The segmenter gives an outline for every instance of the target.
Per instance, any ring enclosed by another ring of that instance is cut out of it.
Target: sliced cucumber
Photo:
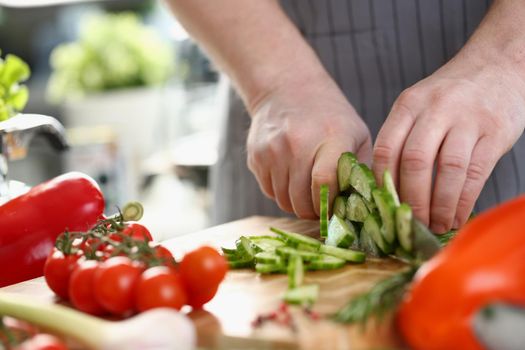
[[[396,190],[394,182],[391,174],[389,170],[385,170],[383,174],[383,186],[391,195],[393,200],[396,207],[400,205],[400,202],[398,194]]]
[[[355,239],[356,235],[353,226],[349,226],[347,222],[336,215],[333,215],[329,222],[328,231],[328,235],[325,244],[337,247],[342,247],[346,248],[350,246]]]
[[[412,251],[412,231],[411,227],[412,223],[412,209],[407,203],[403,203],[395,209],[396,223],[396,231],[398,240],[401,246],[405,251],[410,252]]]
[[[338,160],[337,169],[337,175],[339,188],[340,192],[346,191],[346,190],[350,189],[350,178],[353,166],[359,162],[356,157],[353,153],[349,152],[344,152],[346,153],[342,153]]]
[[[433,256],[440,250],[441,246],[439,241],[433,233],[421,222],[415,218],[413,218],[412,223],[413,250],[413,252],[419,259],[428,260]]]
[[[271,273],[283,273],[287,270],[285,265],[283,264],[275,264],[257,263],[256,265],[255,263],[255,268],[256,272],[264,274]]]
[[[362,252],[334,247],[335,246],[322,245],[320,251],[325,254],[339,258],[351,262],[359,263],[364,262],[366,257],[364,253]]]
[[[289,288],[294,288],[298,287],[303,284],[304,274],[304,266],[302,258],[297,255],[295,255],[290,258],[287,271],[288,272]]]
[[[299,256],[305,261],[313,261],[321,258],[321,255],[313,252],[303,251],[298,250],[290,247],[284,246],[276,248],[276,253],[280,256],[286,258],[284,259],[288,259],[295,255]]]
[[[319,258],[310,262],[307,266],[307,270],[322,270],[335,269],[343,267],[346,263],[346,261],[340,258],[330,255],[322,254]]]
[[[253,259],[256,252],[255,251],[250,240],[246,237],[245,236],[241,236],[236,242],[237,252],[238,252],[238,256],[244,260],[246,260]]]
[[[322,243],[316,239],[298,233],[285,231],[272,227],[271,226],[270,230],[275,233],[279,235],[284,239],[287,244],[291,243],[295,245],[301,244],[313,246],[318,248]]]
[[[345,219],[346,215],[347,207],[346,209],[347,197],[345,196],[337,196],[334,201],[333,208],[333,214],[338,216],[342,219]]]
[[[391,195],[386,190],[377,188],[373,190],[373,197],[378,209],[382,222],[382,226],[381,230],[385,238],[388,243],[393,244],[396,238],[395,215],[395,206]]]
[[[351,172],[350,181],[351,186],[362,196],[367,200],[370,201],[372,200],[372,190],[377,187],[374,176],[372,172],[365,164],[359,163],[354,165]]]
[[[229,260],[228,263],[230,268],[232,269],[249,268],[253,267],[253,260],[244,259],[242,260]]]
[[[221,247],[222,252],[226,255],[237,255],[237,253],[238,253],[236,248],[229,248]]]
[[[230,261],[247,260],[249,261],[250,260],[248,257],[248,259],[241,257],[238,256],[238,254],[223,254],[223,255],[226,259],[226,260]]]
[[[268,252],[260,252],[255,255],[255,259],[257,263],[270,264],[284,264],[283,258],[274,253]]]
[[[260,251],[270,252],[274,252],[276,247],[285,245],[284,241],[278,237],[270,236],[248,236],[248,237],[253,244],[254,246],[258,247]]]
[[[395,256],[398,258],[403,260],[410,261],[414,258],[412,254],[404,249],[403,248],[402,246],[398,246],[395,250]]]
[[[315,284],[308,285],[302,285],[302,286],[287,290],[284,295],[284,299],[287,303],[304,305],[307,304],[313,304],[318,299],[319,293],[319,285]]]
[[[302,244],[304,243],[299,243],[299,244],[292,246],[296,249],[302,251],[314,252],[318,252],[319,251],[319,247],[314,246],[310,245]]]
[[[381,230],[381,221],[379,217],[376,213],[371,213],[365,221],[363,226],[367,233],[372,238],[374,242],[380,249],[380,250],[386,254],[390,254],[393,250],[393,246],[386,240]]]
[[[327,237],[328,229],[329,211],[328,213],[329,199],[329,188],[327,184],[322,184],[320,187],[320,237]]]
[[[347,202],[346,211],[346,218],[352,221],[360,222],[364,222],[370,212],[362,196],[356,193],[352,193],[349,197]]]
[[[383,254],[379,248],[374,241],[370,233],[366,230],[364,224],[361,230],[359,241],[360,243],[360,248],[368,255],[374,257],[379,257]]]

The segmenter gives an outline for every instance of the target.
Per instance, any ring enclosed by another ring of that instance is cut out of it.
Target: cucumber
[[[228,264],[231,269],[250,268],[253,267],[253,260],[243,259],[241,260],[230,260],[229,259]]]
[[[256,272],[264,274],[273,273],[281,273],[286,272],[286,266],[283,264],[275,264],[257,263],[256,265],[255,263],[255,268]]]
[[[242,260],[253,260],[255,253],[256,253],[253,247],[251,242],[247,237],[243,236],[241,236],[236,242],[236,244],[238,255]]]
[[[255,259],[257,263],[270,264],[276,264],[274,265],[284,264],[284,262],[282,258],[276,254],[275,253],[267,252],[260,252],[255,255]]]
[[[347,210],[346,205],[347,201],[347,197],[343,196],[337,196],[334,201],[333,208],[333,214],[338,216],[342,219],[345,219]]]
[[[290,259],[291,257],[295,255],[299,256],[305,261],[311,261],[316,260],[321,258],[321,255],[313,252],[303,251],[298,250],[290,247],[285,246],[276,248],[276,253],[280,256],[286,259]]]
[[[373,193],[373,197],[378,209],[382,222],[381,232],[388,243],[393,244],[396,238],[395,213],[395,207],[394,202],[391,195],[384,189],[374,189],[372,193]]]
[[[356,193],[352,193],[348,198],[346,209],[346,218],[352,221],[360,222],[364,222],[370,212],[362,197]]]
[[[362,196],[367,200],[370,201],[372,200],[372,190],[377,187],[374,176],[372,172],[365,164],[359,163],[354,165],[351,172],[350,181],[351,186]]]
[[[237,253],[238,253],[236,248],[229,248],[221,247],[221,249],[225,256],[226,255],[237,255]]]
[[[328,229],[329,211],[328,213],[329,199],[329,188],[327,184],[322,184],[320,187],[320,237],[327,237]]]
[[[410,252],[412,251],[412,231],[411,227],[412,223],[412,211],[410,205],[403,203],[395,209],[396,227],[396,231],[398,240],[401,246],[405,251]]]
[[[371,213],[365,221],[363,226],[367,233],[372,238],[374,242],[384,254],[389,254],[393,252],[393,247],[385,238],[381,231],[381,227],[380,223],[381,221],[379,217],[376,213]]]
[[[260,251],[270,252],[274,252],[276,247],[285,245],[285,242],[281,239],[277,237],[273,236],[248,236],[253,245],[257,247]]]
[[[370,213],[371,212],[377,211],[377,206],[375,202],[373,200],[369,201],[364,198],[362,198],[362,199],[366,206]]]
[[[372,237],[368,232],[363,225],[361,231],[359,240],[360,244],[360,248],[368,255],[374,257],[379,257],[383,254],[379,248],[374,241]]]
[[[318,248],[322,243],[316,239],[297,233],[284,231],[270,226],[270,230],[280,236],[285,240],[286,244],[290,243],[296,245],[300,244],[309,245]]]
[[[307,270],[322,270],[335,269],[343,267],[346,263],[346,261],[340,258],[330,255],[323,254],[316,260],[311,261],[307,265]]]
[[[424,260],[428,260],[433,256],[440,250],[441,246],[439,241],[436,237],[425,225],[415,218],[413,218],[412,223],[413,250],[416,257]]]
[[[299,244],[292,246],[296,249],[301,251],[314,252],[316,252],[315,253],[319,251],[319,247],[317,247],[310,245],[306,245],[302,243],[299,243]]]
[[[341,193],[349,189],[350,189],[350,178],[353,166],[359,162],[356,157],[353,153],[349,152],[345,152],[340,155],[338,160],[337,169],[337,174],[339,189]]]
[[[350,262],[361,263],[365,261],[365,254],[362,252],[352,250],[344,249],[326,245],[322,245],[320,251],[325,254],[339,258]]]
[[[304,305],[307,304],[313,304],[318,299],[319,293],[319,284],[311,284],[309,285],[305,285],[291,289],[287,290],[284,295],[284,299],[287,303]]]
[[[395,250],[395,257],[396,257],[403,260],[409,261],[409,262],[413,260],[413,258],[414,258],[412,254],[404,249],[403,248],[402,246],[398,246]]]
[[[383,174],[383,187],[386,191],[390,193],[394,202],[394,204],[396,207],[400,205],[400,202],[398,194],[396,190],[394,182],[391,174],[389,170],[385,170]]]
[[[297,255],[295,255],[290,258],[287,270],[289,284],[289,288],[294,288],[298,287],[303,284],[304,274],[304,266],[302,258]]]
[[[250,261],[250,259],[243,258],[238,256],[238,254],[223,254],[223,256],[227,259],[225,260],[231,261],[246,260]]]
[[[342,247],[346,248],[350,246],[355,239],[356,235],[353,226],[349,226],[347,222],[336,215],[333,215],[329,222],[328,229],[328,235],[325,242],[328,246],[329,245],[337,247]]]

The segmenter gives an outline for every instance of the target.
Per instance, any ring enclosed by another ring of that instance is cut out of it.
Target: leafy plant
[[[30,77],[30,68],[22,59],[17,56],[11,54],[7,54],[4,60],[0,56],[0,122],[13,116],[24,108],[29,98],[29,92],[26,86],[21,84]]]
[[[61,44],[52,51],[50,61],[53,71],[48,84],[48,93],[51,100],[58,103],[68,98],[82,96],[90,93],[139,86],[158,85],[166,82],[174,70],[174,56],[172,48],[162,40],[156,32],[144,25],[134,13],[125,12],[114,14],[100,14],[89,16],[82,22],[78,39],[74,42]]]

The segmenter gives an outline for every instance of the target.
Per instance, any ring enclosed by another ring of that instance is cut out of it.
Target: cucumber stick
[[[239,257],[243,260],[249,260],[250,258],[252,261],[256,253],[252,245],[252,243],[247,237],[243,236],[241,236],[236,242],[237,252]]]
[[[321,255],[313,252],[298,250],[294,248],[284,246],[286,247],[280,247],[276,248],[276,252],[277,254],[285,259],[291,259],[292,256],[299,256],[305,261],[312,261],[317,260],[321,258]]]
[[[324,238],[327,237],[328,232],[329,210],[328,212],[329,200],[329,188],[327,184],[322,184],[320,187],[320,236]]]
[[[288,246],[289,244],[296,245],[300,244],[309,245],[318,248],[321,244],[321,242],[313,238],[297,233],[293,232],[289,232],[272,227],[271,226],[270,230],[275,233],[282,237],[285,241]]]
[[[243,260],[229,260],[228,263],[229,267],[233,269],[248,268],[254,267],[253,266],[253,259],[245,259]]]
[[[338,161],[337,168],[337,175],[339,188],[340,192],[343,192],[350,189],[351,185],[350,184],[350,178],[353,166],[358,163],[356,156],[350,152],[346,152],[341,154]]]
[[[284,295],[284,299],[287,303],[304,305],[307,304],[313,304],[318,299],[319,293],[319,285],[315,284],[308,285],[304,285],[291,289],[287,290]]]
[[[396,225],[396,231],[398,240],[401,246],[405,251],[410,252],[412,251],[412,228],[411,228],[413,216],[411,207],[407,203],[403,203],[395,209]]]
[[[296,288],[302,285],[304,278],[304,266],[302,258],[297,255],[295,255],[290,258],[287,270],[289,283],[289,288]]]
[[[385,238],[381,231],[381,220],[376,213],[371,213],[367,218],[364,223],[363,229],[366,231],[366,235],[370,235],[374,242],[384,254],[389,254],[393,252],[393,246]]]
[[[273,273],[282,273],[286,272],[287,267],[283,264],[275,264],[257,263],[256,265],[255,263],[255,268],[256,272],[264,274]]]
[[[352,221],[359,222],[364,222],[370,212],[370,211],[364,200],[360,195],[356,193],[352,193],[348,198],[346,209],[346,218]]]
[[[381,231],[384,237],[389,244],[393,244],[396,238],[395,210],[395,205],[393,200],[391,194],[384,189],[374,189],[372,193],[373,193],[373,197],[376,204],[382,221]]]
[[[268,252],[260,252],[255,255],[255,259],[257,263],[270,264],[280,265],[284,264],[284,262],[282,258],[278,255],[274,253]]]
[[[346,262],[345,260],[331,255],[321,254],[319,258],[310,262],[307,266],[307,270],[322,270],[335,269],[340,268],[344,266]]]
[[[372,172],[366,164],[359,163],[354,165],[351,172],[350,179],[350,183],[353,188],[362,196],[368,201],[372,201],[372,190],[376,188],[376,184],[374,176]]]
[[[360,263],[365,261],[365,254],[362,252],[339,248],[334,246],[322,245],[320,251],[325,254],[329,255],[351,262]]]
[[[328,235],[326,239],[325,244],[330,246],[348,248],[356,238],[354,227],[349,225],[346,221],[342,219],[337,215],[333,215],[329,222],[328,229]],[[323,247],[321,244],[321,248]]]
[[[394,202],[394,204],[396,207],[400,205],[400,202],[398,194],[396,190],[394,182],[391,174],[389,170],[385,170],[383,174],[383,187],[386,191],[390,193]]]
[[[333,208],[333,214],[336,215],[342,219],[346,219],[347,203],[346,205],[348,198],[345,196],[337,196],[334,201]]]
[[[254,246],[258,248],[257,250],[259,251],[270,252],[274,252],[276,247],[285,245],[285,242],[281,239],[277,237],[271,236],[248,236],[248,237]]]

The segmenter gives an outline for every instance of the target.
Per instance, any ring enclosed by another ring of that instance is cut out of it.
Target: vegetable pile
[[[102,315],[109,314],[120,317],[124,317],[158,307],[167,307],[179,310],[186,304],[198,309],[213,298],[227,271],[227,262],[214,248],[203,247],[188,253],[177,263],[170,252],[164,246],[153,244],[150,232],[142,225],[136,222],[142,215],[142,207],[139,203],[133,202],[125,206],[120,213],[112,217],[99,220],[96,225],[87,231],[65,232],[58,238],[54,249],[47,259],[44,268],[44,277],[51,290],[63,300],[69,300],[74,307],[81,311],[94,315]]]

